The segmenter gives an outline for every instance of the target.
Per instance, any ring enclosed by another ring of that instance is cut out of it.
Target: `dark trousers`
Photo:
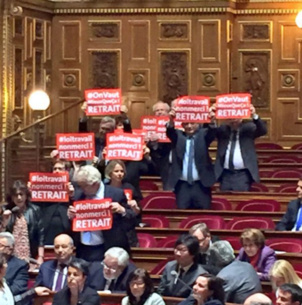
[[[104,257],[105,250],[104,249],[104,245],[90,246],[80,243],[77,247],[76,250],[76,257],[83,259],[89,262],[98,261],[103,261]]]
[[[192,185],[185,181],[179,180],[176,185],[174,192],[176,196],[176,204],[179,209],[209,209],[211,204],[211,189],[203,186],[200,181],[195,181]]]
[[[220,190],[223,191],[249,191],[251,187],[253,180],[248,170],[247,169],[237,170],[232,170],[224,169],[220,180]]]

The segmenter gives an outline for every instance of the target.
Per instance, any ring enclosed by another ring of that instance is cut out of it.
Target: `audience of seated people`
[[[269,280],[269,272],[276,259],[275,251],[269,247],[265,245],[265,238],[262,232],[258,229],[245,229],[241,235],[240,240],[242,247],[239,252],[237,259],[241,261],[247,262],[251,264],[257,273],[261,281],[265,280]]]
[[[129,260],[129,254],[124,249],[117,247],[112,247],[105,252],[104,260],[100,263],[101,262],[95,262],[91,263],[90,268],[90,274],[87,281],[87,285],[97,290],[106,291],[125,293],[126,291],[126,285],[129,275],[132,271],[136,269],[135,265]]]
[[[126,288],[127,296],[122,299],[121,305],[165,305],[165,303],[160,295],[154,292],[154,286],[149,274],[145,269],[137,268],[139,269],[134,270],[130,273],[127,281]]]
[[[177,240],[174,247],[174,258],[176,259],[167,263],[163,272],[159,286],[157,292],[163,296],[186,297],[190,295],[191,291],[197,277],[201,274],[207,273],[205,269],[200,265],[198,264],[199,244],[197,238],[188,234],[182,234]]]

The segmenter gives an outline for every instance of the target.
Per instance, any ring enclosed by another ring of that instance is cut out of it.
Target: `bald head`
[[[73,254],[74,247],[74,243],[72,238],[69,235],[65,234],[59,234],[54,240],[54,250],[56,258],[57,259],[59,263],[68,264],[70,261]]]
[[[250,296],[245,300],[244,305],[257,305],[255,304],[264,305],[272,305],[272,303],[271,299],[264,294],[260,293],[256,293]]]

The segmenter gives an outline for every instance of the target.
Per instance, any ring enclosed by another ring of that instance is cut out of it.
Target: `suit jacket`
[[[157,292],[164,296],[184,297],[184,298],[189,296],[192,290],[188,287],[179,281],[175,282],[175,276],[171,274],[172,270],[178,272],[179,267],[176,260],[167,263],[163,272],[159,286]],[[192,288],[194,284],[196,279],[200,274],[207,273],[202,267],[195,262],[189,269],[181,278],[186,284]]]
[[[197,300],[191,295],[186,299],[177,304],[180,305],[195,305],[197,304]],[[206,300],[203,304],[204,305],[223,305],[225,304],[220,301],[221,300],[215,299],[209,298],[211,299]]]
[[[105,251],[112,247],[119,247],[123,248],[130,253],[130,249],[126,233],[125,228],[126,227],[125,222],[136,223],[136,216],[127,203],[127,199],[122,189],[121,189],[107,185],[105,185],[104,198],[111,198],[113,202],[117,202],[121,204],[126,210],[126,214],[127,215],[123,216],[117,213],[113,214],[113,219],[112,228],[108,230],[103,230],[102,232],[103,234]],[[74,232],[73,236],[76,247],[80,242],[80,236],[79,232]],[[75,200],[83,200],[86,198],[84,193],[78,194],[80,198],[75,198]]]
[[[58,261],[56,260],[50,260],[45,262],[40,266],[38,275],[37,275],[35,283],[35,286],[42,286],[52,289],[53,285],[54,277],[57,266]],[[66,284],[66,280],[64,284],[65,286]]]
[[[98,292],[94,290],[89,287],[85,287],[81,293],[79,294],[78,303],[78,304],[85,305],[100,305],[101,301],[100,296],[96,293]],[[70,295],[71,297],[70,291],[68,287],[64,287],[61,291],[57,292],[54,296],[52,305],[70,305]]]
[[[29,266],[27,262],[18,258],[14,256],[12,256],[8,259],[7,264],[7,268],[5,276],[6,282],[14,296],[17,295],[21,294],[26,291],[27,291],[27,285],[29,278],[28,272]]]
[[[89,275],[86,281],[86,285],[95,290],[99,291],[104,290],[107,281],[104,277],[103,272],[103,264],[102,266],[100,262],[94,262],[90,264],[89,271]],[[136,267],[133,263],[129,262],[129,264],[123,271],[117,279],[111,283],[108,290],[109,290],[113,293],[125,293],[126,291],[126,286],[128,278],[131,272],[135,270],[137,268]]]
[[[292,200],[288,205],[286,213],[284,215],[279,223],[277,224],[275,229],[278,231],[288,231],[292,230],[296,222],[299,209],[301,205],[300,199],[294,199],[296,200]]]
[[[224,279],[224,283],[223,287],[226,295],[226,302],[232,303],[243,304],[246,298],[251,295],[262,291],[261,284],[258,276],[256,272],[252,266],[248,263],[239,261],[240,260],[235,260],[223,268],[216,276]]]
[[[209,128],[200,128],[195,132],[194,137],[194,155],[195,163],[201,182],[204,187],[211,187],[215,182],[215,177],[212,164],[212,161],[209,154],[208,149],[209,146],[215,137],[215,129],[209,125]],[[180,178],[182,174],[183,160],[185,154],[186,148],[186,142],[187,138],[184,132],[177,130],[172,126],[168,124],[167,129],[167,135],[172,143],[172,163],[171,184],[173,188]]]
[[[259,117],[257,120],[253,120],[253,122],[243,122],[239,128],[239,140],[241,152],[244,164],[246,168],[250,173],[254,181],[259,182],[259,176],[257,156],[254,143],[255,138],[265,135],[267,132],[266,124]],[[215,166],[215,171],[216,179],[219,180],[222,174],[224,167],[225,157],[228,145],[230,140],[231,130],[230,126],[224,124],[217,128],[217,132],[216,136],[218,141],[217,146],[217,152]]]
[[[264,246],[260,251],[259,259],[258,259],[256,271],[262,273],[259,277],[261,281],[270,281],[269,272],[276,259],[275,251],[269,247],[268,246]],[[238,260],[250,263],[250,259],[249,258],[246,254],[244,250],[244,248],[240,248],[239,254],[237,258]]]

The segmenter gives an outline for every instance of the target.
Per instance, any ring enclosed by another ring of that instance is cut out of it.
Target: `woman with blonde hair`
[[[269,273],[270,277],[270,280],[274,291],[276,291],[276,295],[280,286],[286,283],[295,284],[296,284],[302,288],[302,279],[298,276],[293,267],[288,261],[284,260],[277,260],[272,267]]]

